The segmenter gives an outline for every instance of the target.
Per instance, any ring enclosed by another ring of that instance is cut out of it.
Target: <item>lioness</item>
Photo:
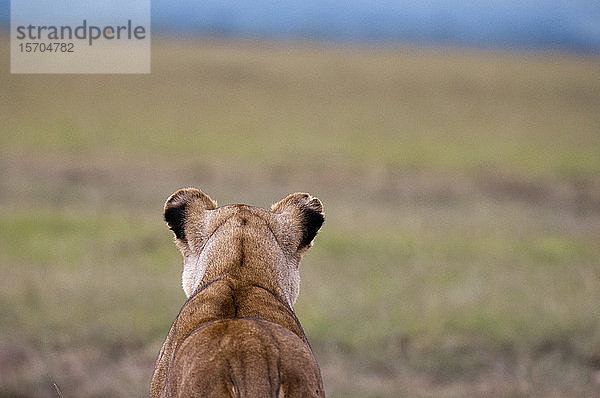
[[[320,371],[302,328],[292,309],[299,292],[299,264],[302,256],[311,245],[324,220],[323,208],[320,200],[305,193],[291,194],[273,206],[271,211],[245,205],[230,205],[219,208],[210,197],[198,189],[189,188],[176,191],[165,203],[164,218],[175,235],[175,241],[184,258],[182,285],[188,299],[173,323],[157,359],[150,389],[150,397],[324,397]]]

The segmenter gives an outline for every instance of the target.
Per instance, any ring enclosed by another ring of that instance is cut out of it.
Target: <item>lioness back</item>
[[[302,257],[310,247],[324,220],[323,208],[320,200],[305,193],[292,194],[272,206],[270,210],[239,204],[220,207],[207,195],[198,189],[189,188],[176,191],[165,203],[164,217],[175,236],[175,242],[183,256],[182,286],[188,298],[173,322],[157,359],[150,387],[150,398],[169,397],[324,397],[320,371],[293,307],[299,292],[300,278],[299,268]]]
[[[167,385],[168,396],[179,397],[278,397],[281,392],[284,397],[323,397],[319,369],[308,346],[295,334],[281,326],[265,320],[248,318],[212,321],[195,330],[183,341],[175,355],[171,373]],[[177,354],[185,351],[185,355]]]

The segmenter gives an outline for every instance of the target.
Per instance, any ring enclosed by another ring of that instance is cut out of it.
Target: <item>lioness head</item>
[[[270,210],[239,204],[220,207],[206,194],[196,188],[186,188],[175,192],[165,203],[164,218],[175,235],[176,244],[184,257],[184,268],[182,278],[183,289],[189,298],[199,286],[222,277],[227,277],[268,288],[282,296],[290,306],[295,303],[299,290],[299,264],[302,256],[311,245],[324,220],[322,202],[306,193],[293,193],[274,205]]]

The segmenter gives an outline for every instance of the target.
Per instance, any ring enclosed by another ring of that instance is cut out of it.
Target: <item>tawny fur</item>
[[[290,195],[267,210],[244,205],[232,205],[219,208],[214,201],[200,190],[188,188],[174,193],[165,203],[165,219],[176,235],[176,244],[184,256],[183,288],[189,298],[174,321],[156,362],[150,393],[152,397],[324,397],[320,371],[301,326],[292,309],[299,292],[299,264],[302,256],[310,246],[324,219],[321,202],[308,194],[300,193]]]

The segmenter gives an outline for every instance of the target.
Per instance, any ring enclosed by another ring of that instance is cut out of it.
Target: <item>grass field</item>
[[[157,352],[185,297],[180,285],[182,260],[160,215],[165,198],[181,186],[198,186],[222,204],[245,203],[266,207],[294,191],[307,191],[322,199],[328,219],[303,263],[301,291],[296,310],[322,368],[326,392],[331,397],[588,397],[600,395],[600,59],[559,54],[519,54],[415,48],[362,48],[283,43],[154,40],[151,75],[9,75],[7,61],[0,73],[0,157],[0,397],[58,397],[54,383],[65,397],[129,397],[146,395]],[[8,60],[7,47],[1,47],[2,59]]]

